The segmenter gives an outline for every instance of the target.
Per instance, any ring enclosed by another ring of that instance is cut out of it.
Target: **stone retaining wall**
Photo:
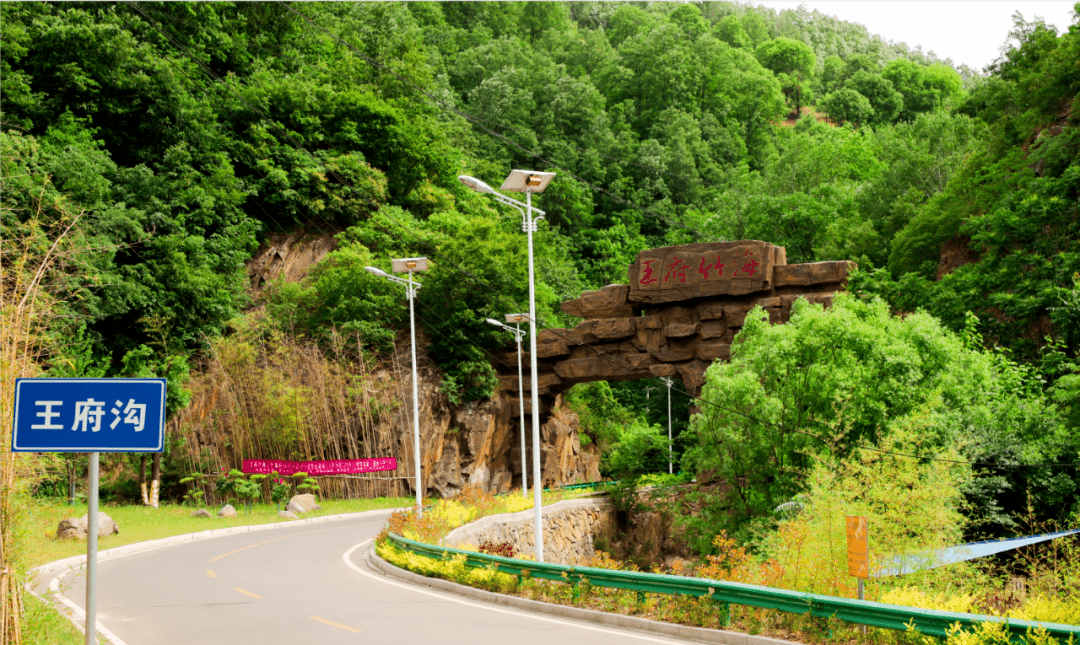
[[[580,499],[559,502],[543,509],[544,541],[544,562],[564,564],[583,564],[595,555],[593,536],[610,534],[613,523],[613,512],[609,501],[605,499]],[[535,553],[534,534],[534,511],[530,509],[518,513],[488,516],[456,529],[447,535],[441,542],[442,546],[455,547],[466,545],[475,548],[486,541],[494,544],[509,543],[519,557],[523,555],[531,556]]]

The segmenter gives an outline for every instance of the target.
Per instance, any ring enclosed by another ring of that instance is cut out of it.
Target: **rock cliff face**
[[[521,486],[520,425],[516,416],[511,414],[517,404],[507,393],[499,393],[489,402],[473,402],[450,410],[446,418],[435,414],[428,423],[421,409],[422,447],[422,471],[429,474],[424,478],[427,489],[443,497],[451,497],[467,485],[474,485],[495,493],[502,493]],[[599,457],[594,450],[583,450],[577,433],[578,417],[562,406],[561,397],[557,397],[552,414],[541,422],[541,477],[545,487],[600,480]],[[532,462],[531,431],[527,421],[526,430],[526,463],[531,467]],[[411,451],[407,469],[411,475]],[[528,485],[532,487],[532,476],[530,472]]]
[[[570,329],[548,329],[537,335],[538,385],[544,404],[576,383],[600,380],[624,380],[653,377],[680,377],[689,393],[699,394],[707,367],[714,361],[729,358],[731,342],[754,306],[764,307],[772,324],[787,322],[792,304],[801,297],[813,303],[831,303],[835,291],[842,290],[854,263],[844,261],[786,265],[786,249],[759,240],[674,246],[643,251],[628,269],[628,285],[611,285],[561,304],[564,313],[587,320]],[[512,393],[518,390],[514,354],[499,355],[500,387]]]
[[[468,484],[498,493],[521,487],[520,421],[517,399],[506,391],[500,391],[489,401],[452,406],[439,388],[442,375],[421,349],[427,345],[421,331],[419,339],[419,403],[421,458],[424,494],[451,497]],[[359,397],[363,401],[378,401],[386,411],[371,416],[371,435],[357,438],[362,445],[333,458],[398,457],[398,469],[390,474],[394,479],[375,478],[374,494],[414,495],[414,465],[409,340],[407,332],[399,335],[396,355],[371,373],[370,384]],[[546,410],[552,410],[541,419],[541,474],[545,487],[600,480],[599,459],[595,446],[582,447],[577,434],[578,417],[562,405],[561,397],[548,397]],[[336,245],[332,235],[292,234],[273,234],[248,265],[252,294],[257,296],[266,283],[280,277],[290,281],[299,280]],[[215,396],[198,417],[209,417],[209,410],[229,403],[229,397]],[[213,445],[217,440],[209,429],[196,437],[199,444]],[[532,470],[531,435],[527,436],[526,460]],[[525,430],[531,433],[528,417]]]

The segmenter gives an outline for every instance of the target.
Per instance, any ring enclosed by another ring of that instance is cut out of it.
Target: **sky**
[[[957,67],[964,64],[978,71],[995,60],[1012,27],[1012,13],[1019,10],[1027,21],[1039,16],[1057,27],[1059,33],[1066,31],[1072,22],[1073,1],[949,1],[943,2],[921,1],[769,1],[751,0],[751,4],[779,9],[797,8],[800,4],[846,21],[865,25],[871,34],[877,34],[888,40],[907,43],[911,48],[921,44],[923,52],[933,51],[940,59],[950,58]]]

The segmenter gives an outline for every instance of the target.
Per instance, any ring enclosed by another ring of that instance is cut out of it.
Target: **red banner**
[[[243,473],[258,474],[269,474],[276,472],[284,476],[289,476],[302,471],[310,476],[334,475],[396,470],[397,466],[396,458],[377,458],[375,459],[341,460],[307,461],[267,460],[243,460]]]

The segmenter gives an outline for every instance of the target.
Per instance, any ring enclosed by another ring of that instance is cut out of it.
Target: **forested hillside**
[[[1080,219],[1080,111],[1080,21],[1066,33],[1018,16],[998,61],[985,71],[959,70],[911,45],[886,42],[861,27],[802,8],[778,12],[729,2],[85,3],[25,2],[0,5],[4,313],[26,310],[28,293],[42,292],[28,336],[9,341],[45,375],[169,376],[171,415],[188,404],[188,379],[228,337],[309,343],[344,361],[387,353],[408,313],[400,289],[362,270],[395,257],[428,256],[434,262],[418,298],[418,314],[451,404],[487,399],[496,384],[490,352],[506,349],[506,335],[483,322],[527,307],[527,264],[518,215],[462,187],[456,176],[467,173],[496,186],[512,167],[556,172],[557,178],[535,202],[548,213],[537,236],[539,310],[545,328],[568,324],[557,303],[627,277],[625,268],[642,249],[701,241],[759,239],[786,247],[789,263],[852,259],[861,267],[849,286],[876,320],[923,311],[905,356],[934,340],[946,373],[977,365],[983,380],[967,389],[931,369],[902,383],[907,400],[897,409],[881,391],[850,439],[875,444],[892,418],[934,417],[937,403],[983,406],[971,417],[955,417],[934,440],[973,459],[1016,466],[967,490],[995,530],[1003,532],[1037,486],[1051,486],[1054,497],[1037,507],[1042,519],[1064,518],[1077,509],[1076,462],[1080,462]],[[586,431],[607,450],[638,441],[665,412],[643,382],[582,388],[576,400]],[[337,247],[303,282],[273,284],[256,303],[247,294],[245,264],[270,232],[337,234]],[[839,429],[838,402],[861,391],[816,392],[817,422]],[[699,429],[679,438],[688,468],[713,468]],[[802,485],[780,477],[766,497],[743,508],[751,516],[797,492]],[[1001,395],[1029,406],[1007,433],[994,431]],[[805,397],[784,399],[771,420],[804,424]],[[687,427],[687,393],[676,391],[677,431]],[[974,449],[957,427],[985,422]],[[739,457],[769,462],[768,450],[754,445]],[[753,359],[763,383],[771,365],[766,351]],[[749,466],[720,458],[733,477]],[[1053,464],[1032,479],[1024,464]],[[744,391],[748,409],[764,403]]]

